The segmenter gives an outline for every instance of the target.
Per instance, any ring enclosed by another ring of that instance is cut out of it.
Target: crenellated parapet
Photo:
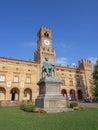
[[[90,82],[92,73],[93,72],[92,69],[92,64],[91,60],[81,59],[83,60],[79,61],[79,68],[84,70],[85,82],[86,91],[87,95],[91,95],[91,86]]]
[[[91,60],[83,59],[78,62],[80,70],[81,69],[91,68],[92,70],[92,64]]]

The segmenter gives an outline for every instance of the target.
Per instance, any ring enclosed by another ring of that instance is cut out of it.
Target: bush
[[[70,108],[78,107],[78,103],[77,102],[74,102],[70,103]]]
[[[36,108],[35,105],[31,104],[21,104],[20,107],[20,109],[28,112],[34,112]]]
[[[20,106],[20,109],[23,110],[24,110],[25,106],[25,104],[23,102]]]
[[[77,106],[78,107],[73,107],[74,110],[79,110],[81,109]]]

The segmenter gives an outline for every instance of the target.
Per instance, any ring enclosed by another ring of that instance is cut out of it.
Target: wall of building
[[[65,92],[66,90],[66,95],[69,96],[71,95],[71,91],[74,91],[75,95],[75,99],[78,99],[79,94],[78,96],[78,91],[81,91],[82,95],[82,99],[87,96],[86,95],[85,89],[86,91],[85,84],[86,86],[85,79],[85,74],[84,70],[78,70],[78,68],[74,68],[59,66],[57,67],[56,68],[56,75],[63,81],[63,85],[61,87],[61,93],[63,89]]]
[[[0,58],[0,100],[16,100],[20,101],[25,100],[31,100],[35,101],[36,96],[37,98],[38,90],[37,82],[39,79],[39,64],[31,62],[22,61],[11,59],[4,58]],[[13,94],[13,98],[12,96]]]

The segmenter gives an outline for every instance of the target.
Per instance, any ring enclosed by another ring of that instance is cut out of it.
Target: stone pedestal
[[[61,112],[66,111],[66,101],[65,96],[64,98],[61,94],[61,87],[62,81],[57,77],[44,77],[43,79],[42,77],[38,83],[39,87],[39,95],[36,100],[36,106],[37,108],[41,108],[45,109],[48,113],[51,112],[49,113],[56,112]]]

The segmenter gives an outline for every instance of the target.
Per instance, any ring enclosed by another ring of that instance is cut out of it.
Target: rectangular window
[[[70,86],[73,86],[73,82],[74,81],[70,80]]]
[[[77,87],[81,87],[81,85],[80,81],[77,81]]]
[[[29,83],[31,82],[31,78],[29,77],[27,77],[26,82]]]
[[[63,84],[64,86],[65,84],[65,80],[62,80]]]
[[[4,75],[0,75],[0,81],[5,81],[5,76]]]
[[[18,82],[19,81],[19,77],[18,76],[14,76],[14,82]]]

